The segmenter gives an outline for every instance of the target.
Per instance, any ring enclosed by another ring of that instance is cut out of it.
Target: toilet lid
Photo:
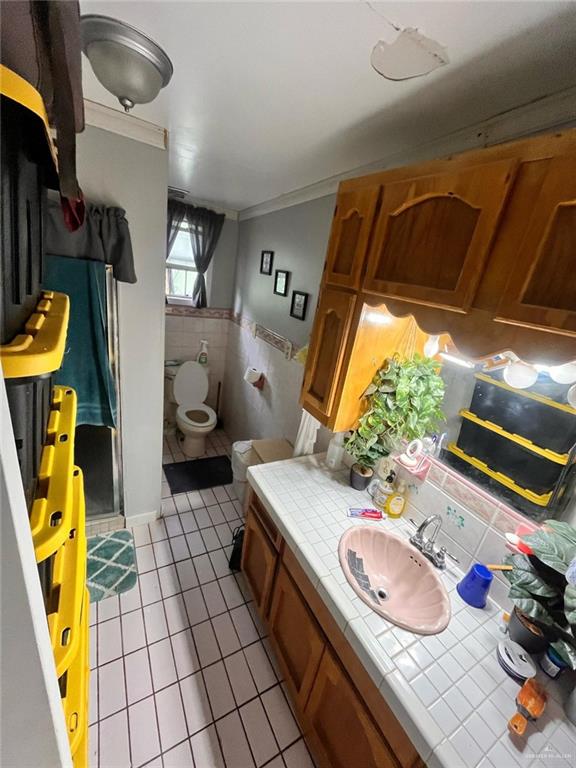
[[[198,362],[189,361],[182,364],[179,369],[174,380],[173,391],[175,401],[180,405],[196,405],[204,403],[208,393],[208,378],[204,367]]]

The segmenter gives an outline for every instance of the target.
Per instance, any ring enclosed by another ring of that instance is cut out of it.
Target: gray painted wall
[[[239,226],[238,253],[234,305],[235,310],[302,346],[307,343],[315,313],[318,291],[335,204],[335,194],[241,222]],[[274,277],[261,275],[259,271],[261,250],[274,250],[274,269],[285,269],[291,272],[288,297],[277,296],[273,293]],[[292,290],[300,290],[310,293],[306,320],[302,321],[289,317]]]
[[[212,261],[207,284],[208,306],[212,308],[224,308],[229,309],[233,307],[234,297],[234,285],[236,269],[236,263],[238,240],[238,232],[239,226],[237,220],[225,219],[221,233]]]
[[[124,475],[124,497],[126,518],[160,513],[163,403],[165,237],[166,227],[167,151],[97,128],[88,127],[78,138],[77,164],[79,182],[88,200],[124,207],[127,212],[133,247],[137,284],[118,283],[118,309],[122,440]]]

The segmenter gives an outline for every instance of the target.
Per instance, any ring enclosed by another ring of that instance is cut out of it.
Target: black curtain
[[[188,205],[187,218],[190,228],[191,245],[196,268],[198,272],[193,292],[193,302],[195,307],[202,308],[207,306],[206,293],[205,274],[211,261],[220,236],[225,216],[208,209]]]
[[[205,277],[204,277],[212,259],[222,228],[225,218],[225,214],[218,214],[213,210],[186,204],[169,198],[168,203],[167,232],[167,258],[168,258],[182,222],[186,219],[190,230],[191,246],[194,262],[198,273],[194,286],[192,299],[195,307],[202,308],[207,306]]]
[[[180,226],[186,214],[186,205],[179,201],[170,199],[168,201],[167,226],[167,249],[166,258],[168,258],[177,235]]]

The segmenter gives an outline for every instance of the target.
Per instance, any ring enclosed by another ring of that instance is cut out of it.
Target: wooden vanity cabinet
[[[259,520],[259,513],[268,514],[254,491],[250,489],[246,511],[246,531],[243,550],[242,567],[263,620],[269,631],[270,640],[301,728],[318,765],[322,768],[425,768],[417,752],[313,586],[296,557],[279,535],[274,546]],[[263,609],[268,595],[270,602],[269,610]],[[277,529],[270,517],[270,523]]]
[[[337,659],[330,650],[325,649],[305,713],[310,726],[307,735],[320,768],[349,768],[353,766],[362,766],[362,768],[398,768],[398,762],[373,722],[366,709]]]
[[[299,711],[304,711],[313,682],[315,679],[325,646],[324,637],[285,567],[280,565],[274,587],[269,619],[271,644],[275,652],[287,686]]]
[[[278,553],[257,516],[253,506],[248,506],[246,515],[241,567],[253,595],[255,604],[261,618],[265,619],[268,611],[270,596],[278,559]]]

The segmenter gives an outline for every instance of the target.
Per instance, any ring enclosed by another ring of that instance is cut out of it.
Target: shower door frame
[[[121,407],[120,383],[119,331],[118,324],[118,297],[117,282],[113,275],[113,267],[106,264],[106,301],[107,323],[107,341],[109,362],[116,392],[116,427],[112,429],[112,465],[114,508],[114,514],[124,516],[124,492],[121,424],[122,426]],[[103,519],[99,516],[91,519]]]

